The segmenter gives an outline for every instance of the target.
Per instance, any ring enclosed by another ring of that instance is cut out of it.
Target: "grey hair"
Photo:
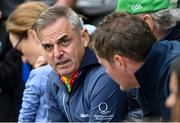
[[[173,9],[167,9],[159,11],[154,13],[150,13],[150,14],[154,21],[156,25],[158,30],[162,31],[166,31],[171,28],[175,26],[178,21],[180,21],[180,10],[179,8],[175,8]]]
[[[71,24],[72,28],[78,29],[82,29],[83,28],[83,24],[79,16],[70,8],[63,6],[57,5],[53,5],[55,6],[50,7],[41,13],[41,14],[37,19],[33,26],[33,28],[37,33],[37,34],[43,29],[48,26],[52,24],[60,18],[63,17],[61,18],[66,18],[69,22]]]
[[[166,32],[169,29],[175,26],[176,26],[177,22],[180,21],[180,8],[177,8],[177,2],[179,1],[175,0],[169,0],[170,4],[171,4],[171,8],[163,9],[165,10],[160,10],[156,12],[151,13],[147,13],[139,14],[140,15],[149,14],[152,18],[158,30],[158,31],[162,32]]]

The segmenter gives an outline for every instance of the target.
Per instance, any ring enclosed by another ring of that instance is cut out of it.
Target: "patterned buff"
[[[66,77],[67,76],[62,76],[60,77],[61,79],[65,84],[67,88],[68,92],[71,92],[72,89],[75,81],[77,79],[79,72],[78,70],[73,76],[72,78]]]

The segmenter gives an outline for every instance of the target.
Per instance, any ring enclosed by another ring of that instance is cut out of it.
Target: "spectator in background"
[[[25,0],[28,1],[42,1],[46,3],[51,6],[54,5],[59,5],[57,4],[69,7],[74,10],[74,11],[79,12],[78,9],[79,11],[79,7],[80,6],[76,5],[80,3],[78,2],[82,0]],[[92,34],[95,30],[96,28],[93,24],[92,26],[92,22],[89,21],[84,23],[84,20],[86,20],[86,17],[83,15],[78,15],[81,16],[83,25],[88,31],[89,34]],[[84,9],[83,7],[84,10],[88,9],[89,11],[89,7],[87,6],[86,5]],[[87,5],[88,4],[90,3],[90,7],[92,2],[93,1],[88,1]],[[96,11],[94,8],[90,8],[91,10]],[[95,6],[96,9],[98,9],[100,8]],[[114,7],[115,9],[115,4]],[[107,2],[106,4],[108,4]],[[82,14],[84,14],[83,12]]]
[[[34,69],[30,72],[30,75],[26,83],[26,87],[24,92],[23,99],[22,108],[21,108],[18,121],[21,122],[47,122],[47,109],[46,92],[46,86],[48,78],[48,72],[49,74],[51,70],[52,72],[52,68],[50,65],[47,65]]]
[[[0,21],[0,28],[1,26],[0,30],[0,34],[1,38],[0,36],[0,41],[3,45],[8,44],[9,40],[7,40],[8,34],[6,31],[5,26],[5,22],[8,17],[12,11],[16,8],[17,5],[24,2],[24,0],[0,0],[0,10],[2,13],[2,17]]]
[[[144,20],[149,26],[150,28],[157,40],[158,41],[168,40],[169,41],[176,40],[180,40],[180,16],[180,9],[178,8],[177,7],[177,0],[132,0],[134,1],[128,0],[117,0],[117,4],[116,11],[119,12],[128,12],[129,14],[133,14],[138,16]],[[139,109],[136,109],[137,106],[135,106],[135,109],[134,111],[134,104],[131,104],[128,106],[133,108],[130,108],[129,116],[132,117],[136,117],[138,120],[138,117],[143,115]],[[130,90],[130,95],[134,95],[134,98],[139,100],[139,99],[143,98],[138,93],[142,90],[138,88],[139,89],[136,89]],[[133,101],[131,100],[130,100],[131,102]]]
[[[168,85],[170,72],[169,67],[171,63],[176,57],[180,56],[180,43],[177,41],[164,41],[155,43],[156,39],[148,26],[144,21],[137,16],[135,16],[128,14],[117,12],[107,17],[100,27],[94,32],[93,39],[91,44],[97,55],[100,63],[105,66],[107,72],[115,81],[119,83],[121,89],[125,90],[129,90],[135,88],[140,87],[139,95],[141,95],[139,101],[144,113],[144,117],[151,117],[146,120],[160,120],[159,116],[166,120],[169,118],[169,110],[165,106],[165,100],[169,94],[169,90]]]
[[[116,1],[118,0],[76,0],[76,4],[75,11],[84,16],[85,25],[86,24],[91,24],[96,26],[100,24],[98,23],[101,22],[103,18],[104,17],[109,14],[113,12],[114,10],[115,12],[116,6]]]
[[[119,88],[113,81],[105,72],[104,68],[98,64],[97,60],[94,53],[90,50],[87,46],[89,42],[89,36],[86,29],[84,29],[79,17],[74,11],[69,8],[62,6],[57,5],[51,7],[47,9],[40,15],[35,24],[34,27],[45,51],[48,61],[54,69],[49,75],[47,86],[48,112],[48,122],[79,122],[108,121],[117,121],[122,120],[125,113],[126,105],[126,94],[119,89]]]
[[[8,54],[12,56],[14,56],[14,53],[11,52],[12,48],[12,46],[9,40],[9,37],[7,32],[5,28],[5,22],[9,16],[11,12],[15,9],[18,4],[19,6],[19,4],[24,2],[24,0],[7,0],[9,1],[5,0],[1,0],[0,3],[0,10],[2,10],[2,19],[0,21],[0,36],[1,34],[0,41],[0,54],[3,58],[4,57]],[[27,80],[27,76],[29,76],[29,71],[31,68],[31,67],[28,63],[22,62],[23,63],[16,62],[16,63],[14,62],[13,64],[20,69],[21,72],[23,87],[26,80]],[[21,59],[21,58],[16,56],[16,59]],[[18,71],[12,68],[14,72],[15,71],[18,72]],[[12,53],[7,53],[9,52],[10,52]],[[3,65],[6,66],[6,64]],[[3,61],[2,59],[1,61]]]
[[[16,7],[16,5],[24,1],[22,0],[15,1],[13,0],[9,1],[5,0],[1,0],[0,3],[0,9],[1,13],[0,22],[0,67],[0,122],[16,122],[19,112],[19,110],[21,106],[21,100],[24,87],[21,76],[22,74],[21,67],[22,63],[21,61],[21,57],[15,53],[12,49],[12,46],[9,41],[7,31],[6,33],[4,22],[7,18],[8,17],[10,12]]]
[[[10,50],[11,49],[7,50],[5,51],[8,51],[0,55],[0,122],[13,122],[17,121],[17,119],[21,105],[21,101],[24,88],[24,87],[21,76],[22,75],[21,66],[21,57],[16,54],[12,49]]]
[[[135,14],[139,16],[148,24],[152,31],[158,41],[169,40],[169,41],[174,40],[179,40],[180,42],[180,23],[176,23],[180,21],[180,9],[178,8],[177,7],[177,0],[134,0],[133,1],[129,0],[118,0],[117,7],[116,11],[121,12],[127,12],[131,14]]]
[[[41,2],[40,1],[40,6],[38,2],[32,2],[30,3],[26,2],[29,4],[24,4],[20,5],[13,11],[9,17],[6,22],[6,26],[7,30],[9,33],[9,37],[11,42],[13,46],[24,59],[34,67],[35,67],[35,64],[39,56],[42,56],[44,53],[42,48],[38,41],[38,39],[34,30],[32,29],[31,29],[36,19],[42,11],[48,7],[45,3]],[[31,6],[31,5],[36,7],[37,8],[32,9]],[[36,6],[37,4],[37,7]],[[46,64],[46,61],[45,62]]]
[[[45,59],[44,57],[40,56],[36,62],[34,66],[36,69],[32,70],[29,77],[27,81],[26,88],[24,92],[22,108],[20,112],[19,118],[19,122],[47,122],[47,107],[45,99],[45,90],[46,84],[48,77],[47,77],[50,72],[52,69],[50,65],[42,66],[44,67],[38,67],[45,64],[43,63]],[[16,10],[14,11],[19,11],[15,13],[18,14],[22,14],[24,11],[24,17],[26,18],[29,16],[31,17],[29,19],[31,20],[36,18],[42,11],[43,10],[42,3],[35,2],[29,1],[31,3],[26,3],[20,7]],[[29,14],[29,12],[31,8],[33,8],[31,13]],[[32,12],[36,10],[36,13],[33,13]],[[32,21],[31,25],[35,21]],[[32,14],[34,15],[32,16],[30,16]],[[26,11],[23,10],[26,9]]]
[[[27,62],[31,64],[34,68],[42,66],[46,64],[47,64],[46,59],[43,57],[39,56],[43,56],[44,52],[40,44],[39,45],[39,40],[37,36],[35,31],[32,28],[32,26],[41,12],[49,7],[48,5],[42,2],[25,2],[27,3],[20,4],[11,14],[6,22],[6,26],[9,33],[10,40],[15,50],[27,60]],[[45,89],[44,89],[46,84],[47,74],[39,74],[35,75],[36,70],[35,72],[32,72],[26,84],[26,88],[24,92],[23,98],[22,109],[20,110],[19,121],[27,122],[42,121],[46,121],[46,108],[45,93]],[[46,67],[42,68],[45,71],[51,70],[51,67],[49,70],[49,66],[45,66]]]
[[[166,106],[170,108],[171,110],[171,121],[176,122],[180,122],[180,111],[179,113],[180,105],[180,57],[176,59],[173,63],[171,67],[171,74],[169,87],[170,89],[170,94],[166,100]]]

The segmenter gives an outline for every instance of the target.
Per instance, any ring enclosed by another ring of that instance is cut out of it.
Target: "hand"
[[[34,68],[37,68],[43,66],[47,64],[47,61],[45,57],[44,56],[40,56],[37,60],[34,65]]]

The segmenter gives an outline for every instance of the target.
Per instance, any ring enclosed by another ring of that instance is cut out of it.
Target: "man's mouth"
[[[56,62],[56,67],[58,65],[63,66],[69,62],[69,60],[63,60],[65,61],[61,61],[57,63]]]

